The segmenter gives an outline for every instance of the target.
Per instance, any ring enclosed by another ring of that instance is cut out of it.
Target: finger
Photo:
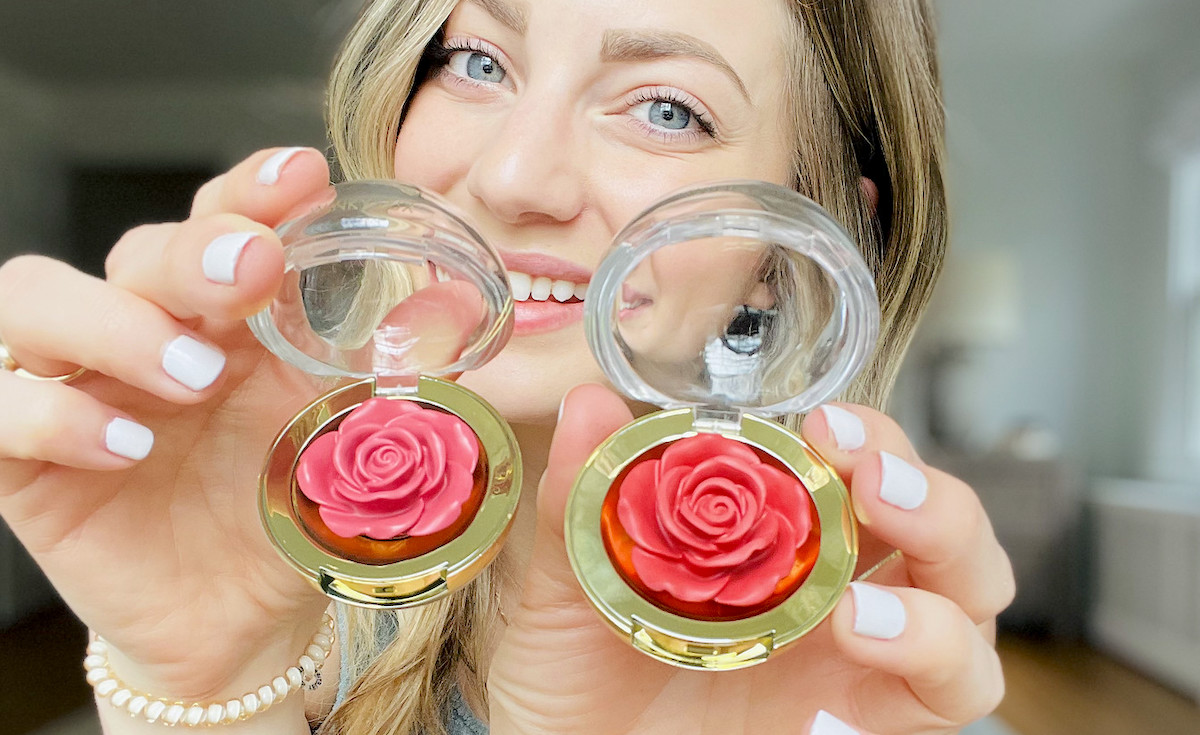
[[[888,417],[869,408],[848,404],[830,404],[807,416],[801,430],[806,438],[849,483],[855,514],[873,539],[904,552],[907,574],[915,586],[946,596],[967,612],[977,622],[984,622],[1001,612],[1012,600],[1016,590],[1009,559],[995,537],[990,521],[972,489],[961,481],[922,463],[902,429]]]
[[[851,491],[855,512],[861,523],[880,539],[901,549],[905,554],[908,574],[914,586],[945,596],[958,605],[976,624],[992,619],[1011,603],[1015,594],[1015,583],[1010,560],[996,538],[987,515],[974,492],[963,482],[945,473],[919,463],[911,464],[883,450],[862,461],[854,476]]]
[[[889,447],[892,452],[904,456],[911,456],[915,454],[904,432],[889,418],[881,413],[858,405],[839,403],[824,405],[806,416],[801,427],[802,436],[816,451],[832,465],[848,487],[852,487],[853,476],[859,464],[882,446]],[[862,573],[885,560],[897,548],[868,532],[860,537],[858,573]]]
[[[225,355],[153,304],[128,291],[78,271],[61,262],[38,256],[28,256],[0,271],[0,293],[7,295],[0,307],[0,334],[17,361],[40,374],[53,374],[59,364],[79,365],[95,370],[173,402],[191,404],[210,396],[224,370]]]
[[[256,152],[225,173],[210,181],[199,189],[193,201],[190,217],[202,217],[222,213],[238,214],[272,227],[281,223],[298,203],[329,187],[329,169],[323,154],[312,148],[273,148]]]
[[[486,315],[486,307],[477,288],[465,281],[433,282],[406,298],[386,315],[375,331],[377,349],[384,347],[387,368],[396,368],[409,374],[452,365],[459,360],[471,337]],[[376,368],[386,367],[376,362]]]
[[[908,461],[915,461],[916,453],[904,431],[889,416],[861,405],[836,403],[824,405],[806,416],[801,428],[802,435],[817,452],[828,461],[849,484],[860,464],[875,452],[885,450]]]
[[[0,421],[0,457],[43,461],[87,470],[111,470],[127,468],[147,456],[153,444],[153,433],[124,413],[115,410],[77,389],[60,383],[30,380],[0,371],[0,404],[10,408],[4,420]]]
[[[567,556],[563,538],[564,515],[568,496],[578,474],[591,453],[615,431],[632,420],[632,414],[622,399],[609,389],[599,385],[590,384],[576,387],[564,397],[550,449],[547,467],[540,481],[537,502],[538,520],[535,538],[535,547],[528,580],[523,591],[523,604],[535,607],[550,606],[562,600],[578,600],[580,591]]]
[[[865,678],[860,688],[857,711],[862,726],[882,732],[922,732],[952,729],[983,717],[996,708],[1004,695],[1004,681],[998,656],[974,624],[951,600],[923,590],[854,583],[835,609],[830,619],[835,643],[847,659],[882,674]],[[887,708],[879,708],[877,702],[894,702]]]
[[[283,278],[284,262],[282,245],[274,232],[267,226],[241,215],[221,214],[191,219],[185,222],[142,226],[129,231],[116,244],[105,261],[108,281],[159,306],[178,319],[201,317],[225,320],[243,319],[263,309],[278,292]]]

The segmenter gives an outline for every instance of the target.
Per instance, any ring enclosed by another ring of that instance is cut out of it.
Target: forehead
[[[783,0],[577,0],[463,0],[458,9],[470,12],[485,12],[524,35],[528,44],[544,43],[576,48],[581,60],[596,59],[599,51],[611,51],[628,32],[664,34],[686,43],[695,42],[728,63],[749,88],[773,88],[780,83],[789,20]]]

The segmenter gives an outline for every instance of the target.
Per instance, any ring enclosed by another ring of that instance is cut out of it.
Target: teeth
[[[571,299],[574,295],[576,284],[568,281],[556,280],[552,283],[551,294],[558,302],[565,302]]]
[[[555,280],[544,276],[534,277],[528,274],[517,272],[509,270],[508,273],[514,301],[525,301],[532,300],[543,302],[552,299],[560,303],[569,301],[573,298],[584,299],[588,288],[588,283],[579,283],[563,280]]]
[[[527,301],[531,293],[532,278],[527,274],[517,272],[509,271],[509,279],[513,294],[513,299],[517,301]]]
[[[451,277],[439,266],[435,266],[435,272],[437,280],[441,282],[447,282],[451,280]]]
[[[550,296],[552,289],[552,280],[546,277],[538,277],[533,279],[531,290],[531,298],[536,301],[546,301]]]

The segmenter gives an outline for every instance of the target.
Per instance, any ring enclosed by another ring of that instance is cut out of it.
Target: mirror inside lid
[[[513,306],[507,277],[497,252],[448,203],[421,189],[390,181],[358,181],[334,185],[297,208],[293,217],[276,229],[283,242],[286,268],[282,287],[270,305],[249,321],[254,334],[277,356],[310,373],[361,378],[375,376],[384,384],[411,386],[418,375],[435,376],[459,373],[483,365],[503,347],[512,331]]]
[[[698,406],[747,410],[766,415],[803,412],[840,394],[868,360],[878,333],[879,309],[871,275],[848,234],[818,205],[791,190],[757,181],[726,181],[691,188],[669,196],[641,214],[619,234],[588,289],[586,327],[590,346],[610,379],[630,397],[665,407]]]

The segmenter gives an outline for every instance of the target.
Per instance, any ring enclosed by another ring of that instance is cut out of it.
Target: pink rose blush
[[[300,493],[318,506],[319,519],[335,535],[342,538],[364,537],[378,541],[433,536],[450,528],[459,520],[475,486],[475,473],[480,457],[479,442],[470,427],[457,416],[410,401],[376,397],[366,401],[348,414],[336,429],[322,434],[305,449],[297,465],[296,478]]]

